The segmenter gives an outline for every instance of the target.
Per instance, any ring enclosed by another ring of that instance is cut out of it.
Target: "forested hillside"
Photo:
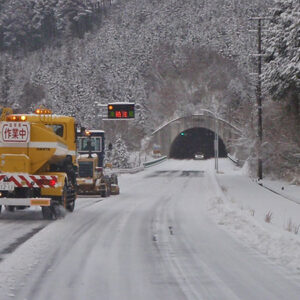
[[[266,55],[263,65],[265,152],[267,169],[270,173],[275,162],[281,164],[279,176],[285,176],[288,172],[299,173],[296,153],[300,153],[299,122],[299,1],[293,0],[279,2],[256,0],[250,2],[239,0],[224,1],[220,0],[134,0],[120,1],[38,0],[33,1],[19,0],[0,0],[0,48],[1,52],[0,75],[0,98],[2,104],[19,106],[26,109],[42,103],[53,108],[55,112],[73,114],[85,125],[98,128],[104,126],[98,116],[100,111],[97,103],[106,103],[110,101],[127,101],[139,103],[136,120],[128,124],[114,124],[106,129],[111,136],[114,129],[121,134],[130,150],[138,149],[142,138],[164,122],[178,116],[197,112],[202,108],[209,109],[243,129],[244,137],[236,143],[244,144],[253,162],[257,161],[255,147],[256,123],[255,90],[256,78],[249,74],[256,71],[256,58],[249,54],[256,53],[256,35],[248,30],[256,28],[256,22],[249,18],[260,15],[272,16],[271,20],[264,21],[264,26],[268,29],[263,36],[263,49]],[[278,137],[274,141],[274,131]]]

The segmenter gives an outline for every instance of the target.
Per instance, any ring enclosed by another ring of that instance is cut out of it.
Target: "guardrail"
[[[240,165],[240,161],[237,159],[233,157],[229,154],[227,154],[227,156],[232,162],[238,166]]]
[[[161,163],[167,159],[167,156],[163,156],[155,160],[143,163],[144,168],[147,168]]]
[[[276,191],[276,190],[264,184],[263,181],[257,181],[257,184],[263,188],[269,190],[269,191],[278,195],[282,197],[295,203],[300,205],[300,200],[295,198],[292,196],[288,195],[283,192]]]
[[[109,175],[114,173],[117,174],[134,174],[144,170],[144,167],[142,166],[140,166],[135,168],[121,169],[116,169],[106,170],[106,174]]]
[[[280,196],[297,204],[300,204],[300,200],[286,194],[282,192],[277,191],[274,189],[268,186],[262,181],[256,181],[257,184],[263,188],[269,190],[269,191],[274,193]],[[238,166],[240,166],[240,161],[238,159],[234,158],[229,154],[227,154],[227,156],[232,162]]]
[[[120,174],[134,174],[144,170],[146,168],[151,167],[157,165],[161,163],[167,159],[167,156],[164,156],[159,158],[148,162],[144,162],[141,166],[135,168],[125,169],[112,169],[108,171],[106,171],[106,175],[107,173],[108,175],[113,173]]]

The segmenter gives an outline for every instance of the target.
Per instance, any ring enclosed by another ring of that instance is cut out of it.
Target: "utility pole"
[[[218,172],[218,165],[219,149],[219,139],[218,128],[219,130],[218,121],[216,115],[214,115],[215,121],[215,127],[214,144],[215,160],[215,168],[217,174]]]
[[[261,36],[261,19],[258,19],[258,27],[257,31],[258,33],[257,37],[258,41],[258,67],[257,88],[257,99],[258,119],[258,151],[259,149],[258,158],[258,171],[257,169],[258,174],[257,175],[259,180],[262,180],[263,176],[263,170],[261,154],[262,148],[261,150],[262,140],[263,131],[262,124],[262,102],[261,83],[262,63],[262,57]]]
[[[255,20],[258,22],[257,26],[257,30],[254,31],[257,32],[257,54],[253,54],[258,58],[257,65],[257,78],[256,95],[257,109],[258,121],[257,134],[258,138],[257,149],[258,162],[257,175],[259,181],[262,180],[263,176],[263,172],[262,151],[263,129],[262,120],[262,84],[261,80],[262,68],[262,36],[261,38],[262,30],[262,20],[267,19],[269,19],[269,17],[253,17],[255,18],[251,18],[251,20]]]

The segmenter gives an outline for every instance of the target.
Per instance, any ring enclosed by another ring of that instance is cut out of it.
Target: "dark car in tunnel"
[[[205,157],[203,153],[201,152],[196,152],[194,155],[194,159],[197,160],[201,160],[205,159]]]

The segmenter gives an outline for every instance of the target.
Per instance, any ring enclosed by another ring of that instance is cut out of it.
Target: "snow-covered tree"
[[[91,3],[80,0],[58,0],[57,9],[56,11],[58,23],[58,27],[62,30],[66,30],[67,32],[71,32],[74,36],[83,37],[84,33],[92,28],[91,19],[93,13]]]
[[[48,44],[54,40],[58,35],[59,33],[55,16],[56,7],[57,7],[58,0],[37,0],[34,4],[33,9],[32,25],[35,30],[36,48],[40,47],[44,44]]]
[[[254,95],[247,69],[249,53],[255,51],[255,44],[248,31],[251,16],[261,14],[272,4],[274,0],[230,1],[163,0],[159,1],[140,0],[114,1],[112,6],[108,1],[100,1],[100,8],[95,8],[92,4],[96,1],[60,0],[34,0],[26,2],[34,5],[29,9],[14,9],[25,0],[8,0],[1,2],[0,19],[0,41],[6,31],[14,41],[14,33],[20,29],[2,20],[16,20],[19,13],[30,16],[23,21],[24,15],[19,18],[25,31],[27,27],[40,39],[42,49],[10,59],[8,72],[1,70],[1,87],[8,102],[24,102],[24,94],[30,100],[31,87],[37,87],[44,93],[45,101],[55,112],[74,115],[83,126],[101,129],[104,125],[107,136],[111,141],[118,131],[130,151],[139,149],[140,140],[166,121],[182,114],[190,114],[204,108],[216,111],[225,119],[238,124],[244,131],[243,145],[251,148],[255,137],[254,114],[252,108]],[[121,121],[117,124],[109,124],[98,117],[99,111],[97,103],[105,104],[113,101],[128,101],[138,103],[135,119],[124,125]],[[48,38],[50,47],[45,47],[42,31]],[[106,6],[106,14],[100,14],[102,5]],[[92,24],[93,30],[89,30],[84,24]],[[44,26],[51,31],[43,31]],[[43,25],[50,21],[50,26]],[[6,44],[5,49],[10,50]]]
[[[129,161],[129,154],[127,150],[127,147],[125,143],[120,134],[119,133],[116,137],[116,139],[113,145],[113,148],[111,152],[111,160],[113,167],[118,168],[128,168],[129,166],[128,159]]]
[[[263,74],[264,85],[272,97],[272,98],[277,100],[286,101],[289,109],[290,109],[293,115],[299,118],[300,84],[300,4],[299,0],[277,0],[274,9],[273,15],[269,25],[269,31],[267,31],[265,39],[267,47],[266,52],[268,56],[265,63],[266,67]]]

